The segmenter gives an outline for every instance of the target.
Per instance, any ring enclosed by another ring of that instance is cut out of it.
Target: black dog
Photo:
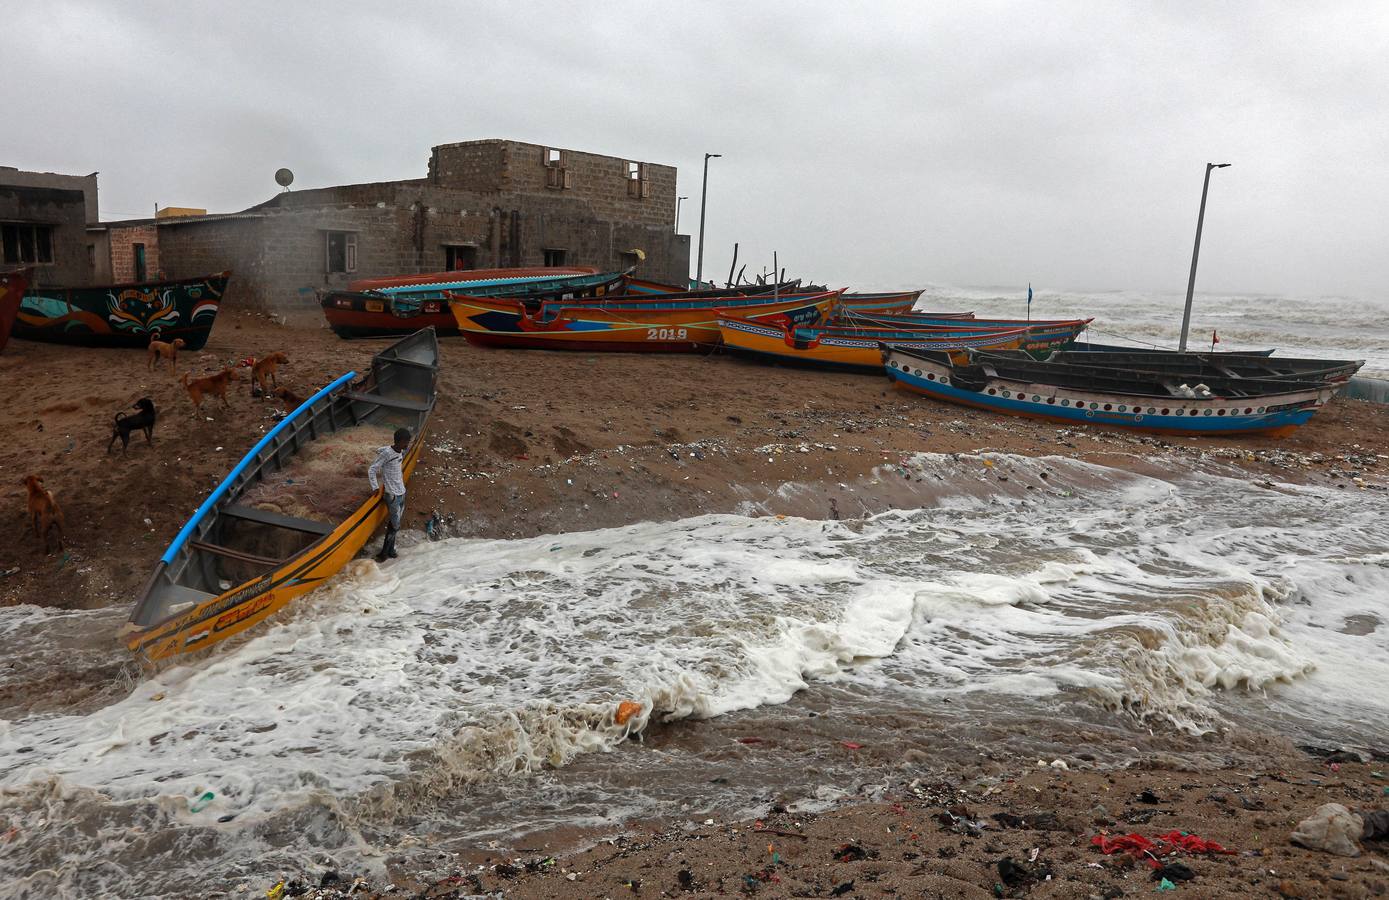
[[[108,454],[117,438],[121,439],[123,452],[127,449],[131,433],[138,430],[143,430],[147,437],[147,441],[152,442],[152,435],[157,416],[157,411],[151,399],[147,397],[139,400],[133,406],[139,413],[128,416],[119,412],[115,416],[112,436],[108,446]]]

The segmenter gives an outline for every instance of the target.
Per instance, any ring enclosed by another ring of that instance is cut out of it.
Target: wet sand
[[[759,818],[736,823],[696,820],[657,829],[636,829],[607,837],[582,852],[557,859],[541,854],[502,859],[486,857],[457,866],[454,874],[424,882],[402,877],[398,889],[412,896],[447,897],[494,893],[514,898],[743,895],[821,897],[846,896],[1091,898],[1147,895],[1160,886],[1150,857],[1099,851],[1092,838],[1135,833],[1153,839],[1177,830],[1220,844],[1228,853],[1176,851],[1157,853],[1163,865],[1183,865],[1192,877],[1173,881],[1182,895],[1215,898],[1262,896],[1313,898],[1383,896],[1389,892],[1389,866],[1383,851],[1354,858],[1337,857],[1288,844],[1285,836],[1318,804],[1335,801],[1350,807],[1377,805],[1386,778],[1362,764],[1337,765],[1285,758],[1283,767],[1203,773],[1153,766],[1113,772],[1072,759],[1085,769],[1033,768],[968,780],[929,775],[896,785],[880,800],[844,806],[822,814],[804,813],[773,802]]]
[[[1072,457],[1144,473],[1189,467],[1279,481],[1310,481],[1352,490],[1384,490],[1389,459],[1380,457],[1389,408],[1339,398],[1290,439],[1160,438],[1000,417],[903,395],[875,377],[762,366],[722,356],[568,354],[478,349],[453,338],[442,342],[441,392],[425,451],[410,487],[405,527],[419,529],[433,516],[440,536],[519,537],[718,512],[850,518],[887,509],[926,506],[946,488],[903,462],[918,451]],[[1270,736],[1176,739],[1123,770],[1108,771],[1103,739],[1082,758],[1058,751],[1069,768],[1040,771],[1001,742],[932,757],[932,737],[922,731],[920,773],[894,740],[893,759],[880,758],[871,723],[850,722],[814,732],[836,752],[864,759],[865,777],[828,814],[795,813],[800,796],[755,797],[763,826],[795,836],[759,833],[753,820],[732,825],[683,811],[659,823],[617,823],[604,831],[539,833],[515,848],[442,848],[439,866],[389,874],[405,895],[462,896],[492,891],[523,897],[762,893],[769,896],[1102,896],[1153,891],[1145,866],[1121,867],[1088,846],[1096,831],[1193,832],[1239,850],[1238,855],[1184,860],[1198,876],[1180,889],[1195,896],[1374,896],[1389,891],[1389,875],[1370,859],[1344,860],[1287,845],[1292,824],[1324,802],[1383,807],[1384,762],[1331,768]],[[19,539],[0,548],[0,602],[88,608],[127,605],[186,516],[285,407],[250,396],[247,382],[234,383],[229,409],[212,399],[198,415],[170,372],[149,372],[139,351],[95,351],[13,341],[0,358],[0,376],[11,388],[0,401],[11,428],[0,455],[0,494]],[[291,328],[254,315],[224,315],[206,351],[181,357],[181,371],[210,371],[245,356],[285,350],[281,381],[304,396],[352,366],[362,372],[386,341],[343,342],[313,322]],[[738,716],[648,734],[649,741],[728,741],[741,755],[784,754],[784,765],[804,765],[808,755],[792,733],[741,744]],[[47,557],[24,527],[23,475],[40,472],[66,510],[67,550]],[[106,452],[111,415],[146,395],[162,410],[152,446],[136,435],[127,452]],[[8,709],[34,708],[58,691],[70,699],[109,690],[110,671],[86,669],[65,685],[30,685],[33,694],[0,698]],[[1011,494],[1032,489],[998,466],[980,468],[978,490]],[[997,827],[999,813],[1055,815],[1055,824]],[[1028,873],[1008,884],[997,868],[1004,857],[1023,862]],[[979,834],[937,816],[954,808],[956,818],[992,823]],[[324,873],[284,873],[316,889]],[[754,759],[736,756],[729,765],[755,772]],[[1134,797],[1146,788],[1161,802],[1135,805]],[[814,703],[798,697],[786,710],[793,716]],[[348,873],[324,897],[352,885]]]

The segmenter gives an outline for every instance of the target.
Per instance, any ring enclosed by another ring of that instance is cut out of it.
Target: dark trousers
[[[396,539],[402,518],[405,501],[405,494],[395,495],[385,493],[384,497],[388,510],[388,515],[386,523],[386,532],[381,552],[383,555],[392,556],[396,554]]]

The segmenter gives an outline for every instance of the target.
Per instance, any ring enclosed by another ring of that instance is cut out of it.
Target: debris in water
[[[640,713],[643,708],[642,704],[629,700],[625,700],[620,702],[617,708],[614,719],[616,724],[620,726],[625,724],[634,716]]]

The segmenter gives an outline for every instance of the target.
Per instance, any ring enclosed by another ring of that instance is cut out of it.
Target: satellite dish
[[[280,168],[275,173],[275,182],[287,190],[292,183],[294,178],[292,171],[287,168]]]

